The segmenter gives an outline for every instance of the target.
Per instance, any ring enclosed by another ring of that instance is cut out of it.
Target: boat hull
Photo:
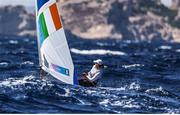
[[[88,81],[88,80],[81,79],[79,80],[78,81],[80,86],[89,87],[94,87],[98,84],[97,83]]]

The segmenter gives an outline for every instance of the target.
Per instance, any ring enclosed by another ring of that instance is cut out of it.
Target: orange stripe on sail
[[[50,5],[50,10],[52,17],[56,30],[60,29],[61,27],[62,29],[62,25],[58,11],[56,3],[54,4],[51,6]]]

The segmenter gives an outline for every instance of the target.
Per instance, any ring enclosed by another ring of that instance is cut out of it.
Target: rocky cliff
[[[0,34],[14,35],[25,36],[23,35],[30,36],[34,36],[36,35],[36,31],[35,16],[32,14],[27,13],[27,12],[23,6],[14,6],[16,7],[11,6],[7,6],[5,7],[1,7],[0,10]]]
[[[69,31],[73,34],[81,38],[88,39],[116,39],[139,40],[171,40],[180,41],[180,22],[179,18],[180,12],[178,4],[172,6],[168,8],[161,4],[160,0],[61,0],[61,12],[64,25],[65,29]],[[35,35],[35,20],[34,15],[27,13],[22,6],[13,7],[9,6],[0,9],[0,33],[10,34],[25,35]]]

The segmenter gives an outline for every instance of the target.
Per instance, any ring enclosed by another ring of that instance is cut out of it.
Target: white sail
[[[77,78],[75,75],[74,67],[70,52],[67,41],[64,31],[61,21],[60,17],[59,0],[36,0],[36,6],[37,4],[36,10],[36,14],[37,20],[36,18],[37,25],[39,53],[40,60],[40,64],[43,70],[44,70],[52,75],[52,76],[61,81],[68,84],[77,84]]]

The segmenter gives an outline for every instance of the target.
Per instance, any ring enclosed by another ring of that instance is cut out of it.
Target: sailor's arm
[[[92,77],[88,75],[87,78],[91,81],[93,81],[101,76],[100,74],[102,73],[98,72],[97,73],[92,76]]]

